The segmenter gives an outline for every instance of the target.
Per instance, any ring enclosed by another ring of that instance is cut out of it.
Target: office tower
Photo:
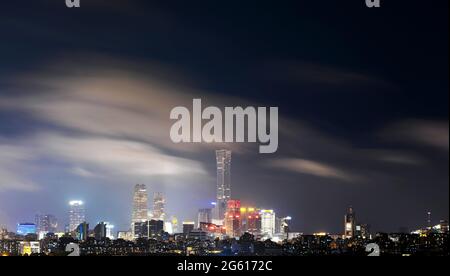
[[[164,222],[160,220],[149,220],[147,221],[134,223],[134,234],[135,238],[150,238],[161,235],[161,234],[164,229]]]
[[[188,221],[184,221],[183,224],[183,234],[188,234],[195,229],[195,222]]]
[[[281,232],[281,218],[277,217],[275,219],[275,234],[280,234]]]
[[[36,225],[33,223],[19,223],[17,226],[17,232],[15,232],[19,235],[25,236],[29,234],[36,234]]]
[[[261,234],[269,238],[273,237],[275,233],[275,227],[276,219],[275,212],[272,210],[261,210],[260,214],[261,218]]]
[[[179,233],[178,221],[177,217],[173,216],[172,215],[171,220],[173,233]]]
[[[211,223],[212,221],[212,209],[208,208],[204,208],[206,209],[199,209],[198,214],[198,228],[200,228],[200,224],[203,223]]]
[[[94,228],[94,236],[95,240],[101,240],[106,238],[107,236],[107,227],[106,223],[102,222],[99,222]]]
[[[167,221],[165,222],[164,223],[164,231],[171,235],[174,234],[172,223],[173,222]]]
[[[88,236],[89,230],[89,224],[85,222],[82,222],[76,227],[75,232],[75,238],[80,241],[86,241]]]
[[[145,184],[137,184],[134,188],[133,205],[132,222],[140,222],[147,221],[148,217],[148,197],[147,190]]]
[[[286,236],[287,238],[290,231],[289,225],[292,218],[289,216],[281,218],[280,223],[280,233],[282,234],[286,234]]]
[[[81,223],[85,222],[85,213],[84,204],[83,202],[78,200],[74,200],[69,202],[70,207],[69,214],[69,232],[76,230],[76,229]]]
[[[234,238],[235,237],[240,237],[241,235],[241,214],[240,210],[241,204],[239,200],[231,200],[231,199],[227,201],[227,207],[225,217],[225,224],[226,234],[230,237]]]
[[[164,221],[165,216],[164,209],[165,205],[165,201],[164,197],[162,193],[156,193],[154,194],[153,203],[153,217],[151,217],[155,220],[159,220]]]
[[[355,236],[356,228],[356,220],[354,211],[352,207],[350,206],[345,216],[345,228],[344,237],[347,238],[352,238]]]
[[[216,150],[217,174],[217,199],[215,211],[215,219],[219,220],[223,220],[227,206],[227,202],[231,197],[231,151],[227,150]]]
[[[360,237],[364,239],[369,239],[371,238],[370,229],[370,225],[366,224],[361,224],[360,227]],[[407,233],[408,233],[408,231],[404,232]]]
[[[47,215],[37,214],[35,217],[35,222],[37,230],[37,233],[42,233],[40,232],[47,233],[56,233],[57,231],[58,223],[56,217],[52,215],[48,214]]]
[[[138,235],[135,235],[135,223],[142,222],[144,222],[148,220],[148,197],[147,190],[145,184],[136,184],[134,188],[133,202],[132,219],[132,230],[133,236],[138,237]]]
[[[241,227],[242,231],[240,232],[247,232],[255,236],[259,235],[261,230],[261,218],[259,212],[260,211],[253,207],[242,207],[240,208],[241,214],[241,222],[242,226]]]
[[[113,234],[114,228],[115,226],[109,223],[110,222],[105,222],[106,226],[106,237],[110,239],[111,240],[115,239],[114,238],[114,232]]]

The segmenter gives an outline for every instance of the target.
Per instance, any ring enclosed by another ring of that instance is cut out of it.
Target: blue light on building
[[[30,234],[36,234],[36,225],[32,223],[19,223],[17,226],[17,232],[15,232],[19,235],[23,235],[24,236]]]

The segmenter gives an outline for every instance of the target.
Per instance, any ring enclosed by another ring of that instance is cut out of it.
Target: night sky
[[[398,231],[401,226],[413,230],[426,225],[426,212],[431,211],[434,224],[449,217],[449,79],[448,0],[423,1],[384,0],[380,9],[367,9],[363,0],[331,1],[149,1],[81,0],[81,9],[67,9],[63,0],[2,1],[0,9],[0,224],[13,230],[17,222],[33,222],[37,212],[55,214],[63,227],[68,221],[68,201],[74,199],[85,200],[88,222],[108,221],[116,225],[116,230],[128,230],[131,218],[132,191],[135,183],[146,183],[151,196],[156,191],[167,194],[167,216],[176,215],[180,220],[195,220],[197,209],[208,207],[215,196],[215,149],[226,148],[233,150],[232,171],[232,196],[246,204],[273,210],[280,216],[293,216],[292,230],[307,233],[322,231],[342,234],[345,209],[352,204],[359,222],[370,224],[372,231]],[[173,144],[169,138],[171,108],[182,105],[191,108],[193,98],[201,98],[205,106],[279,106],[280,140],[276,154],[260,155],[256,144]]]

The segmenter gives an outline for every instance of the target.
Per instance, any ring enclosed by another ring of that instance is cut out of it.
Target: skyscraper
[[[273,237],[275,233],[276,223],[276,219],[275,212],[272,210],[261,210],[261,234],[269,238]]]
[[[107,236],[107,224],[104,222],[99,222],[94,228],[94,238],[97,240],[102,240],[106,238]]]
[[[228,200],[227,203],[227,208],[225,216],[225,222],[226,234],[230,237],[234,238],[236,237],[240,237],[241,233],[241,212],[240,210],[241,206],[241,202],[238,200]]]
[[[37,233],[44,232],[50,233],[54,233],[57,231],[58,223],[56,217],[52,215],[48,214],[47,215],[37,214],[35,217],[35,222],[37,229]]]
[[[165,203],[165,199],[162,193],[156,193],[154,194],[153,203],[153,219],[155,220],[159,220],[164,221],[165,215],[164,211]]]
[[[199,209],[198,214],[198,226],[196,227],[200,228],[200,224],[203,223],[211,223],[212,221],[212,211],[210,208],[207,208],[203,209]]]
[[[138,222],[142,222],[147,221],[148,217],[148,199],[147,190],[145,184],[138,184],[134,186],[133,206],[132,219],[132,223]]]
[[[344,237],[347,238],[351,238],[355,236],[356,228],[356,220],[354,211],[352,207],[350,206],[347,211],[346,215],[345,216],[345,222]]]
[[[224,219],[225,212],[227,207],[227,202],[231,197],[231,151],[227,150],[216,150],[217,174],[217,199],[215,211],[215,219],[222,220]]]
[[[137,223],[144,222],[148,220],[148,196],[146,186],[145,184],[136,184],[134,188],[133,202],[132,221],[132,232],[134,237],[135,235],[135,224]]]
[[[84,222],[85,222],[85,213],[84,204],[83,202],[78,200],[74,200],[69,202],[70,207],[69,214],[69,232],[75,231],[80,224]]]

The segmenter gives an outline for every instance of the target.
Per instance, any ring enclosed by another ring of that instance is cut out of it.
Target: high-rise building
[[[37,214],[35,217],[35,222],[37,230],[37,234],[42,232],[47,233],[56,233],[57,231],[58,223],[56,217],[52,215],[48,214],[47,215]]]
[[[94,238],[97,240],[101,240],[106,238],[107,236],[107,224],[104,222],[100,222],[95,226],[94,231]]]
[[[165,205],[165,199],[162,193],[155,193],[153,199],[153,219],[155,220],[159,220],[164,221],[165,217],[164,209]]]
[[[288,216],[280,219],[280,228],[279,233],[285,235],[286,235],[287,238],[290,231],[289,225],[292,218],[289,216]]]
[[[271,238],[275,235],[276,219],[275,212],[272,210],[261,210],[260,214],[261,218],[261,234],[269,238]]]
[[[145,184],[136,184],[134,188],[133,202],[132,219],[132,230],[133,236],[137,237],[136,236],[134,232],[135,227],[135,223],[142,222],[144,222],[148,220],[148,196],[146,186]]]
[[[135,238],[151,238],[156,236],[161,235],[162,232],[164,228],[164,222],[160,220],[148,220],[150,221],[138,222],[134,223],[134,232]]]
[[[75,232],[75,238],[80,241],[86,241],[88,237],[89,231],[89,224],[85,222],[82,222],[76,227]]]
[[[355,213],[352,207],[350,206],[347,211],[347,212],[345,216],[344,234],[344,238],[351,238],[355,237],[356,233],[356,218]]]
[[[114,228],[115,226],[108,222],[105,222],[106,226],[106,237],[110,239],[111,240],[115,239],[114,238],[114,232],[113,234]]]
[[[173,233],[179,233],[178,220],[178,218],[174,216],[171,217],[172,229]]]
[[[208,208],[204,208],[206,209],[199,209],[198,214],[198,228],[200,228],[200,224],[203,223],[211,223],[212,221],[212,209]]]
[[[215,219],[220,220],[224,219],[227,206],[227,202],[231,197],[231,150],[216,150],[217,174],[217,200],[215,210]]]
[[[184,221],[183,224],[183,234],[187,235],[192,231],[195,229],[195,222],[191,221]]]
[[[241,214],[242,232],[247,232],[255,236],[259,235],[261,231],[261,219],[259,210],[253,207],[242,207],[240,208]]]
[[[78,200],[74,200],[69,202],[70,209],[69,212],[69,232],[71,232],[77,229],[77,228],[81,223],[85,222],[85,214],[84,203]]]
[[[241,214],[240,207],[241,209],[241,204],[239,200],[231,200],[231,199],[227,201],[227,207],[225,217],[225,224],[226,234],[230,237],[240,237],[241,235]]]

